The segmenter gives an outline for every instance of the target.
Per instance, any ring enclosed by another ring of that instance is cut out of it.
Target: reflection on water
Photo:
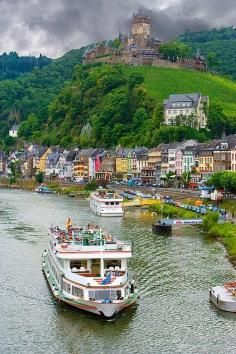
[[[212,286],[232,279],[235,275],[234,269],[226,258],[225,249],[219,244],[211,241],[196,229],[174,229],[173,237],[163,237],[152,234],[151,225],[158,217],[136,207],[128,210],[124,218],[99,218],[88,209],[88,202],[55,195],[46,196],[20,191],[9,191],[0,189],[0,224],[1,238],[0,257],[1,261],[0,310],[0,342],[1,346],[0,353],[8,354],[21,353],[105,353],[234,353],[236,345],[235,333],[236,315],[220,312],[208,300],[208,289]],[[130,271],[137,281],[141,297],[137,306],[124,313],[114,321],[107,322],[54,301],[41,271],[41,255],[48,242],[47,229],[50,224],[64,225],[68,215],[77,223],[86,224],[90,222],[99,225],[121,239],[132,241],[134,256],[129,263]]]

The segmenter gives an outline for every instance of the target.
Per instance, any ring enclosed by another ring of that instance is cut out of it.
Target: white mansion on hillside
[[[201,128],[205,128],[207,124],[207,118],[205,112],[205,108],[209,103],[209,96],[203,96],[199,93],[193,93],[191,94],[174,94],[170,95],[168,99],[164,100],[164,123],[167,125],[174,125],[179,124],[177,120],[181,120],[181,124],[185,123],[184,117],[190,117],[194,120],[193,125],[200,129]],[[187,122],[187,120],[185,125],[189,125]]]

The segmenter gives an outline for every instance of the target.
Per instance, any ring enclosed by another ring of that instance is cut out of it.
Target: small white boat
[[[104,189],[99,189],[96,191],[91,193],[90,196],[90,209],[98,215],[101,216],[115,216],[120,217],[124,215],[123,204],[123,197],[122,197],[115,193],[115,192]]]
[[[215,306],[224,311],[231,312],[236,312],[236,282],[229,282],[224,284],[224,286],[220,286],[212,287],[209,291],[209,299],[213,302]]]
[[[87,311],[105,318],[111,318],[120,312],[135,304],[138,299],[137,289],[135,283],[129,276],[127,266],[127,259],[132,257],[131,245],[129,243],[117,241],[112,237],[97,227],[93,227],[89,225],[85,228],[81,227],[77,228],[69,227],[67,232],[56,227],[50,229],[51,238],[49,244],[48,249],[43,252],[43,270],[51,290],[55,298],[59,301],[65,302],[76,308]]]

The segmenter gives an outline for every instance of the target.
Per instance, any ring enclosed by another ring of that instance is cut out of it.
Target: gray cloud
[[[37,55],[41,53],[52,57],[56,57],[73,48],[79,48],[84,45],[103,39],[112,38],[117,34],[118,30],[129,31],[129,20],[133,12],[142,6],[151,14],[153,32],[167,40],[175,37],[187,28],[194,31],[227,25],[236,25],[235,9],[235,0],[151,0],[26,0],[0,0],[0,11],[1,15],[0,29],[1,33],[0,40],[0,52],[15,50],[22,54],[28,54]]]

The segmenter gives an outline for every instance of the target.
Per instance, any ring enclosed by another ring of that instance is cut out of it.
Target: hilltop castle
[[[206,59],[198,53],[192,58],[180,58],[175,63],[165,59],[159,50],[162,43],[162,39],[153,36],[151,30],[151,18],[140,9],[136,14],[133,15],[131,22],[132,26],[130,35],[119,32],[118,38],[119,40],[119,47],[114,47],[114,41],[100,42],[85,52],[83,58],[83,63],[96,62],[101,62],[114,64],[121,63],[131,65],[148,65],[170,67],[179,68],[184,67],[199,70],[207,70]]]

